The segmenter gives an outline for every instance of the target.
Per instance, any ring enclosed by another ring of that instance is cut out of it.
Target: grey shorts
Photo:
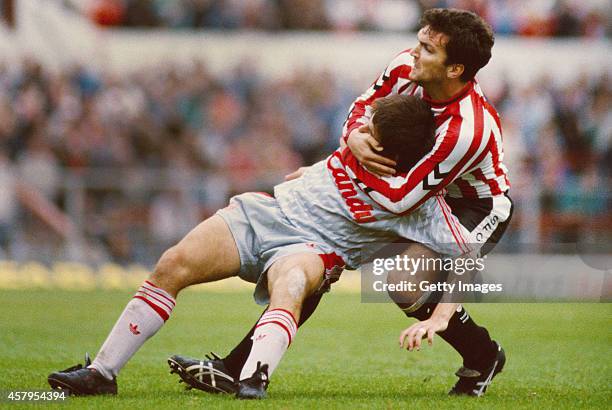
[[[325,268],[323,284],[319,291],[323,292],[329,289],[329,285],[338,280],[345,264],[341,257],[319,237],[314,233],[310,233],[299,229],[292,224],[281,210],[275,198],[265,193],[246,193],[231,198],[229,205],[217,212],[228,225],[238,248],[241,262],[241,267],[238,276],[246,281],[257,284],[254,293],[255,301],[260,304],[269,304],[269,297],[266,272],[274,262],[286,256],[305,253],[312,253],[320,256]]]

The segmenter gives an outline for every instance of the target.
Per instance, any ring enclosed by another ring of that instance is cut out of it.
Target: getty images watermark
[[[373,246],[362,250],[363,259],[369,261],[360,268],[362,302],[387,303],[404,295],[408,301],[427,293],[435,292],[438,297],[444,296],[444,301],[464,302],[612,302],[612,252],[608,249],[593,248],[584,249],[572,244],[564,244],[555,248],[554,252],[512,251],[493,252],[483,256],[478,254],[458,257],[436,256],[426,253],[406,251],[412,245],[393,243]],[[523,249],[537,249],[537,245],[529,245]]]
[[[451,258],[447,257],[427,257],[423,255],[412,257],[405,255],[395,255],[395,257],[374,258],[372,262],[372,274],[380,279],[372,281],[372,289],[377,292],[432,292],[437,291],[450,293],[477,292],[484,294],[491,292],[503,292],[503,283],[474,283],[471,277],[466,277],[466,281],[461,279],[453,280],[440,280],[438,272],[447,272],[461,277],[467,273],[482,273],[485,269],[485,261],[488,256],[480,257]],[[396,277],[406,276],[408,278],[390,281],[387,275],[391,272],[402,274]],[[419,275],[423,272],[436,272],[436,275]]]

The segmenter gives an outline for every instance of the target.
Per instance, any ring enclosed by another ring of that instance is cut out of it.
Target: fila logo
[[[481,229],[481,231],[487,232],[490,231],[494,231],[499,222],[499,218],[497,215],[493,215]],[[477,241],[479,242],[483,240],[483,232],[478,232],[476,236]]]
[[[129,323],[129,328],[130,332],[134,334],[135,335],[139,335],[141,333],[138,329],[138,325],[131,323]]]

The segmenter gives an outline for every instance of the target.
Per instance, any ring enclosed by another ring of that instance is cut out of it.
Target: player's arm
[[[399,340],[400,347],[405,348],[411,351],[414,349],[419,350],[423,339],[427,338],[430,347],[433,343],[435,333],[445,331],[449,321],[459,306],[459,303],[438,303],[430,318],[416,323],[401,332]]]
[[[396,172],[395,168],[397,164],[394,160],[388,158],[380,154],[383,149],[382,145],[372,136],[367,125],[364,125],[352,131],[350,138],[346,144],[361,164],[371,172],[379,176],[392,176]]]
[[[412,59],[410,55],[410,50],[405,50],[395,57],[369,89],[355,100],[351,107],[346,121],[343,127],[342,139],[348,146],[360,163],[373,173],[382,176],[394,175],[396,162],[380,155],[382,147],[370,133],[367,126],[372,115],[372,106],[375,100],[393,93],[399,93],[410,84],[408,77],[411,69]]]
[[[380,177],[369,172],[359,165],[357,158],[347,150],[344,157],[345,162],[352,172],[368,188],[368,195],[382,207],[390,212],[400,215],[410,213],[428,199],[447,186],[460,176],[463,171],[467,169],[475,163],[475,158],[483,151],[485,143],[481,145],[481,136],[477,137],[475,141],[470,142],[473,138],[469,135],[463,135],[460,143],[459,137],[461,118],[448,120],[449,124],[441,124],[436,132],[436,143],[432,150],[421,159],[410,171],[391,177]]]
[[[451,291],[445,291],[440,299],[440,301],[436,306],[429,319],[415,323],[401,332],[399,340],[400,346],[411,351],[414,349],[419,350],[421,346],[422,340],[426,338],[431,347],[433,343],[435,333],[441,332],[447,329],[448,324],[451,318],[459,308],[460,304],[454,302],[455,298]],[[454,290],[461,277],[451,272],[446,282],[451,285]],[[466,257],[474,257],[473,256],[464,256]]]

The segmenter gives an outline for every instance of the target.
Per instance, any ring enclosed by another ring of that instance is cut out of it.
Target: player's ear
[[[456,79],[460,78],[463,73],[466,67],[462,64],[452,64],[448,66],[447,67],[447,77],[450,79]]]

